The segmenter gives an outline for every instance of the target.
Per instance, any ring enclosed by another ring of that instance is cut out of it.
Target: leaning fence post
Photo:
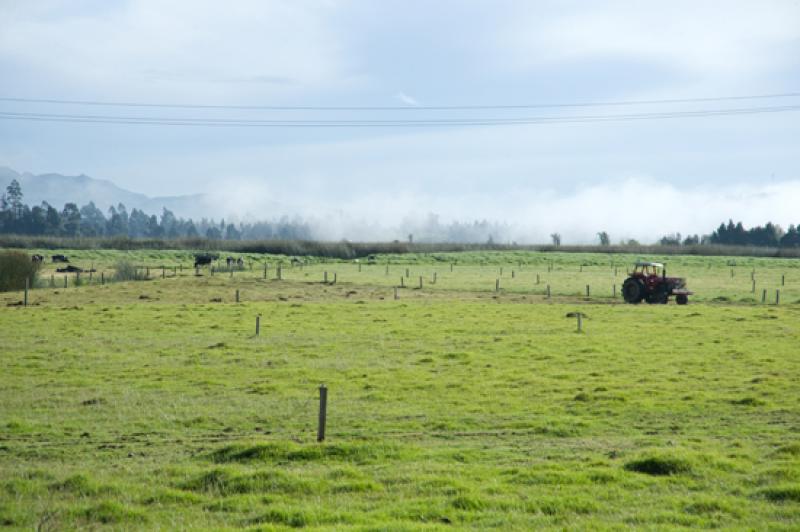
[[[324,441],[325,437],[327,402],[327,388],[323,383],[319,388],[319,409],[318,428],[317,441],[320,442]]]
[[[27,278],[25,279],[24,300],[24,306],[27,307],[28,303],[28,293],[30,280]]]

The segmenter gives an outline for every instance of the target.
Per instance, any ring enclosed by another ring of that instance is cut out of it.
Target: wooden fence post
[[[238,303],[240,302],[240,294],[239,289],[236,289],[235,294],[235,302]]]
[[[577,332],[582,332],[582,314],[581,312],[577,312],[576,314],[577,318]]]
[[[755,279],[752,279],[752,284],[751,293],[755,293],[756,291],[756,283]]]
[[[338,276],[337,272],[334,272],[333,282],[334,286],[337,282],[337,278]]]
[[[328,282],[328,272],[326,271],[324,271],[323,279],[323,283],[327,284]]]
[[[409,276],[409,270],[407,267],[405,270],[405,277],[408,278]]]
[[[785,274],[782,274],[781,281],[781,286],[785,286]]]
[[[500,288],[500,278],[496,279],[495,291],[498,292],[499,292]]]
[[[282,263],[279,263],[277,266],[277,278],[278,280],[282,280]]]
[[[536,283],[537,285],[540,284],[540,276],[537,272],[536,277]]]
[[[590,296],[590,285],[587,284],[586,287],[586,297],[589,298]]]
[[[256,317],[255,330],[255,336],[259,336],[260,334],[260,315],[257,315]]]
[[[551,297],[551,288],[549,284],[548,284],[546,288],[546,295],[547,299],[550,299]]]
[[[28,303],[28,294],[30,281],[29,278],[25,278],[24,298],[24,306],[27,307]]]
[[[268,275],[268,266],[266,262],[264,263],[263,278],[264,279],[266,280]]]
[[[453,263],[451,263],[450,266],[450,271],[452,274],[453,270]]]
[[[761,302],[764,303],[765,303],[766,299],[766,294],[767,290],[763,288]]]
[[[67,288],[68,284],[68,277],[66,274],[64,277],[64,288]]]
[[[326,423],[327,405],[327,388],[323,383],[319,388],[319,409],[318,428],[317,441],[321,442],[325,440]]]
[[[423,276],[419,276],[419,289],[422,289],[423,287]]]
[[[776,294],[775,303],[777,306],[780,302],[780,290],[778,289],[776,289]]]
[[[437,280],[437,272],[434,272],[433,277],[433,279],[432,284],[436,284]]]
[[[404,286],[404,278],[402,275],[400,278],[400,285],[402,289]]]
[[[612,298],[616,298],[616,284],[614,284],[612,288]]]
[[[394,299],[397,300],[399,299],[398,292],[398,291],[397,287],[394,287]]]
[[[51,274],[50,285],[50,286],[54,288],[55,287],[54,274]]]

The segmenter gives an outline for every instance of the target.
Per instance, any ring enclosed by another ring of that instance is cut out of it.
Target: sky
[[[170,0],[40,0],[36,2],[0,1],[0,98],[194,105],[202,108],[93,106],[0,100],[0,165],[34,173],[87,174],[151,196],[209,193],[217,198],[215,217],[235,215],[245,220],[295,214],[327,220],[325,237],[359,239],[361,224],[386,228],[369,236],[389,237],[401,221],[437,215],[441,221],[486,219],[510,225],[517,242],[541,243],[558,231],[564,243],[592,243],[598,231],[607,231],[614,242],[631,238],[650,243],[666,233],[708,233],[729,217],[750,226],[771,220],[784,226],[800,223],[800,96],[719,101],[724,97],[800,93],[800,0],[585,1],[461,0],[316,0]],[[175,120],[473,120],[473,125],[366,127],[230,127],[11,120],[4,113],[146,117]],[[677,103],[498,109],[429,109],[425,107],[542,105],[699,99],[712,100]],[[777,112],[655,119],[651,114],[783,107]],[[624,115],[645,114],[644,120],[562,121],[571,117]],[[533,118],[557,119],[512,125],[474,125],[475,120]],[[287,110],[280,107],[391,107],[383,110]],[[277,109],[210,108],[206,106],[269,106]]]

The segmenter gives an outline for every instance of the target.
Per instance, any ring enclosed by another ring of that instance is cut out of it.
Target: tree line
[[[66,203],[60,211],[46,202],[32,207],[24,203],[21,185],[13,179],[0,199],[0,233],[41,236],[159,238],[167,239],[190,238],[206,238],[216,240],[251,240],[268,239],[291,240],[310,240],[312,236],[310,226],[301,220],[284,217],[277,220],[235,224],[203,218],[198,221],[176,217],[173,212],[165,208],[159,217],[134,208],[129,212],[122,203],[110,207],[106,215],[92,201],[80,208],[74,203]]]

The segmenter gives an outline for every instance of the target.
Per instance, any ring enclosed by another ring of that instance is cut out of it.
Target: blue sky
[[[326,112],[324,118],[565,116],[800,104],[800,98],[607,108],[415,112],[414,106],[626,101],[800,92],[800,2],[795,0],[630,2],[526,1],[255,1],[45,1],[0,3],[0,96],[11,97],[221,105],[408,106],[401,112]],[[589,242],[602,229],[614,238],[651,240],[667,232],[705,232],[730,217],[750,223],[800,223],[800,111],[767,114],[618,122],[488,127],[328,129],[199,128],[134,125],[0,121],[0,164],[20,171],[88,174],[149,195],[213,192],[221,197],[217,208],[244,217],[272,217],[264,205],[285,204],[287,212],[324,217],[331,238],[357,237],[358,220],[374,220],[386,226],[434,212],[444,220],[487,218],[515,225],[518,241],[545,241],[552,231],[562,232],[565,242]],[[0,102],[0,111],[231,118],[319,118],[321,113],[105,108]]]

